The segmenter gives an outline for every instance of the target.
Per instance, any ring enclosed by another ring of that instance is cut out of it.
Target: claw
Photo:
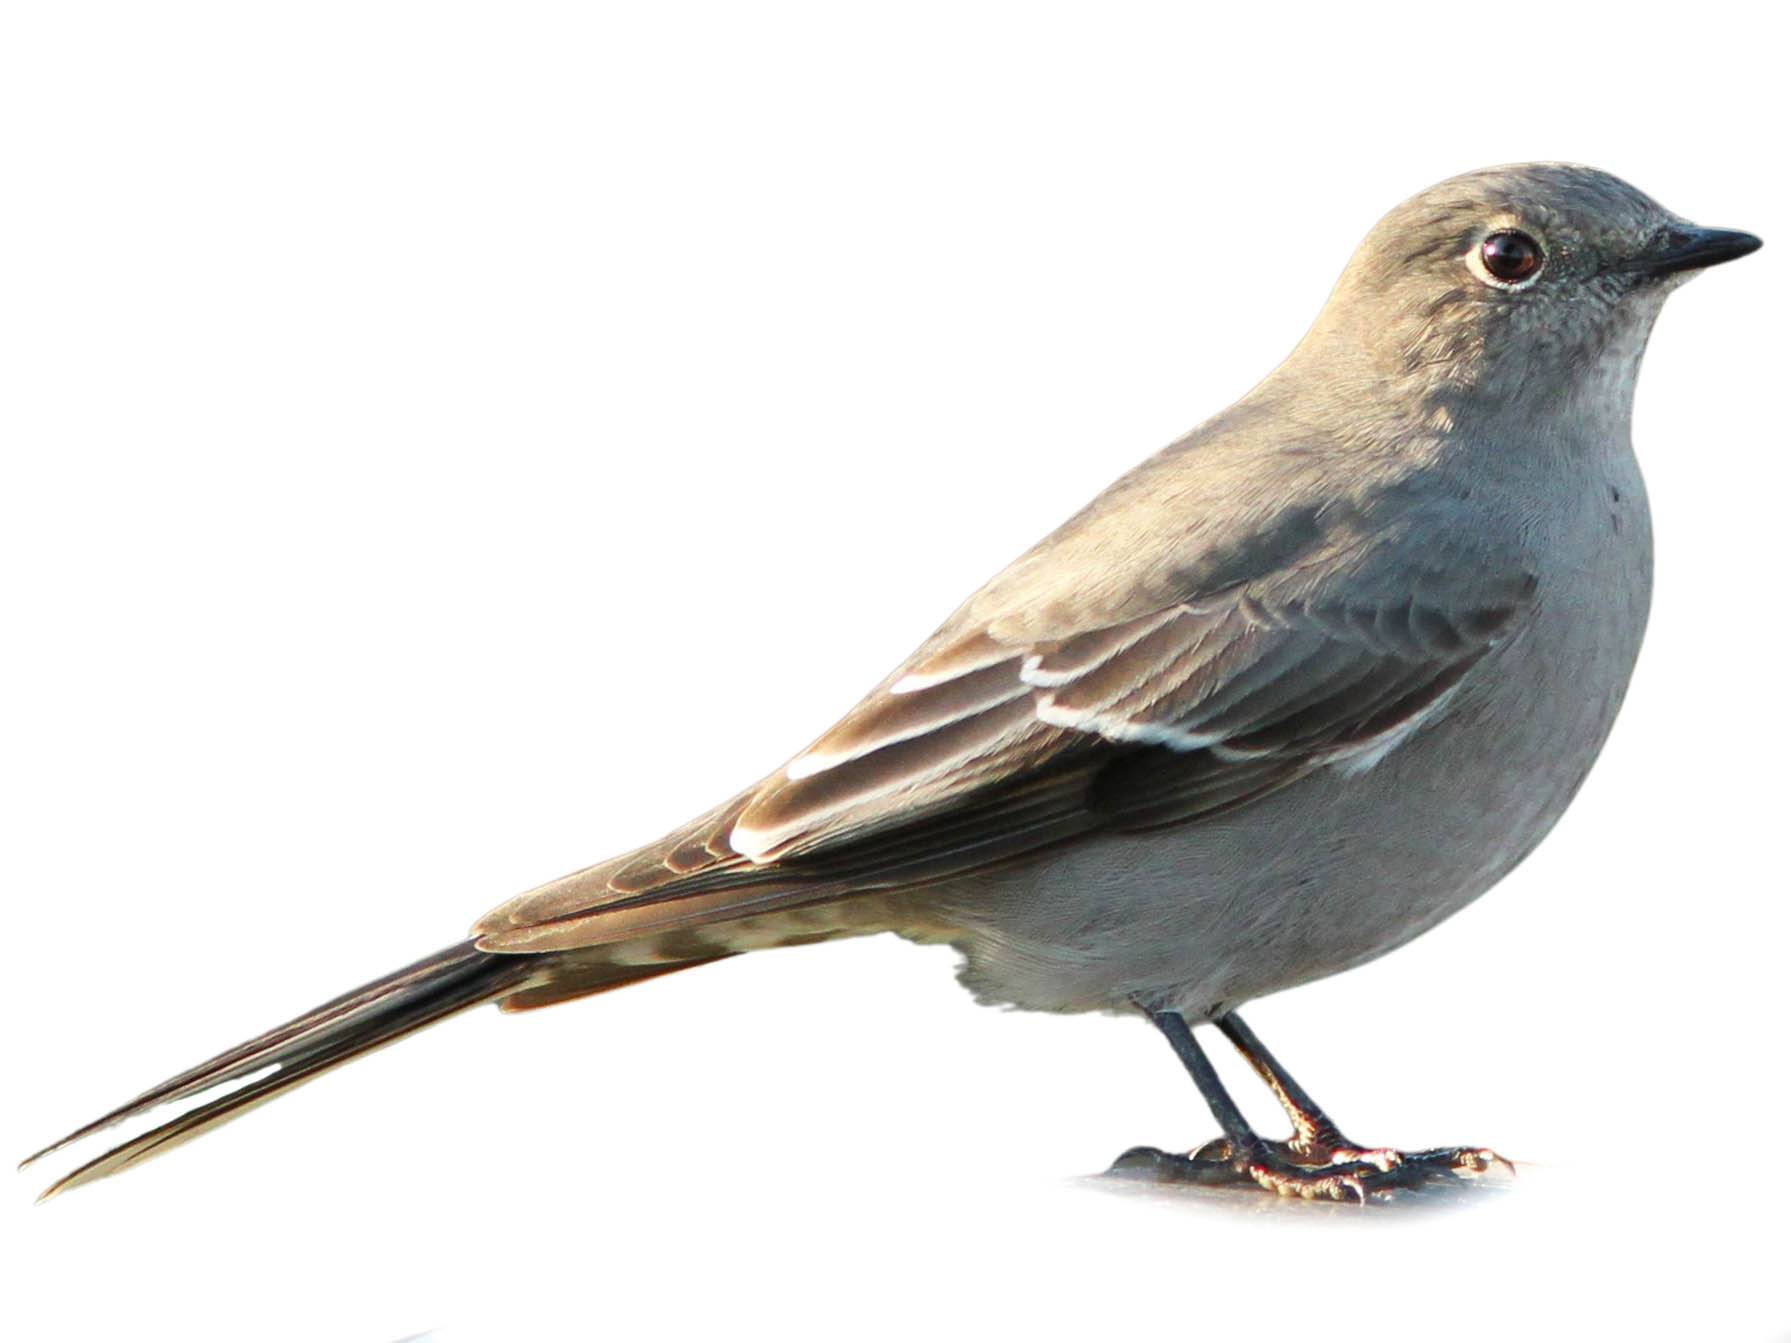
[[[1230,1141],[1222,1136],[1209,1141],[1201,1147],[1187,1154],[1192,1160],[1219,1162],[1229,1162],[1232,1157],[1232,1149]]]
[[[1278,1196],[1366,1204],[1392,1201],[1399,1191],[1480,1178],[1495,1169],[1515,1176],[1513,1163],[1487,1148],[1442,1148],[1410,1153],[1388,1148],[1360,1148],[1342,1141],[1311,1151],[1293,1143],[1262,1141],[1238,1154],[1229,1140],[1219,1137],[1188,1153],[1172,1153],[1149,1147],[1132,1148],[1112,1164],[1114,1173],[1151,1175],[1167,1181],[1213,1185],[1254,1185]]]
[[[1278,1195],[1366,1202],[1390,1200],[1398,1189],[1415,1190],[1430,1184],[1477,1179],[1497,1167],[1515,1176],[1513,1164],[1485,1148],[1442,1148],[1410,1153],[1390,1148],[1367,1148],[1350,1141],[1232,1011],[1216,1015],[1216,1023],[1268,1086],[1290,1119],[1294,1131],[1287,1140],[1268,1141],[1253,1131],[1218,1077],[1186,1018],[1176,1011],[1158,1010],[1139,1000],[1138,1005],[1163,1034],[1202,1093],[1225,1135],[1179,1157],[1151,1149],[1134,1149],[1121,1158],[1114,1169],[1149,1169],[1171,1179],[1253,1184]]]
[[[1178,1183],[1221,1184],[1239,1182],[1239,1177],[1230,1160],[1208,1160],[1197,1154],[1170,1153],[1153,1147],[1139,1146],[1128,1150],[1113,1162],[1109,1173],[1125,1176],[1144,1175]]]
[[[1266,1146],[1256,1159],[1243,1163],[1244,1172],[1258,1185],[1282,1197],[1297,1196],[1309,1200],[1325,1198],[1340,1202],[1352,1200],[1362,1206],[1369,1201],[1368,1179],[1375,1167],[1363,1167],[1359,1164],[1306,1167],[1287,1162],[1266,1150]]]
[[[1515,1178],[1517,1174],[1515,1166],[1511,1161],[1493,1150],[1484,1148],[1472,1149],[1454,1149],[1453,1169],[1461,1178],[1476,1178],[1486,1174],[1497,1168],[1505,1178]]]

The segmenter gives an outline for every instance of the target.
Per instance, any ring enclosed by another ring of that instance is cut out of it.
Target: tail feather
[[[43,1192],[42,1199],[121,1171],[225,1122],[319,1074],[464,1009],[514,991],[537,971],[532,958],[483,953],[469,941],[439,952],[329,1002],[162,1083],[27,1158],[22,1167],[75,1142],[166,1103],[181,1100],[272,1067],[273,1071],[121,1144],[72,1171]]]

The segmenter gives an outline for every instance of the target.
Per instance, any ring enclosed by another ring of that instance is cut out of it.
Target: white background
[[[895,663],[961,596],[1123,469],[1245,391],[1300,335],[1359,236],[1394,202],[1455,171],[1533,157],[1595,162],[1699,221],[1759,231],[1769,247],[1672,299],[1650,352],[1635,419],[1661,548],[1654,622],[1628,707],[1600,767],[1556,836],[1491,898],[1385,962],[1257,1005],[1251,1022],[1354,1134],[1379,1143],[1487,1142],[1531,1164],[1515,1192],[1454,1211],[1318,1209],[1127,1195],[1081,1179],[1132,1143],[1196,1144],[1214,1128],[1171,1055],[1142,1023],[979,1010],[953,983],[951,954],[881,939],[765,954],[524,1018],[477,1012],[329,1078],[130,1176],[33,1209],[40,1171],[16,1178],[4,1219],[7,1336],[22,1339],[340,1340],[679,1337],[1511,1337],[1782,1337],[1786,987],[1783,325],[1791,226],[1782,156],[1782,50],[1765,7],[1359,6],[1240,19],[1234,7],[304,5],[9,5],[0,50],[3,446],[5,1074],[0,1150],[18,1155],[196,1058],[443,943],[500,898],[660,833],[779,763]]]

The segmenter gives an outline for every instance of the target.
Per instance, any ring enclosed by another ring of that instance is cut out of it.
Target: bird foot
[[[1230,1141],[1221,1137],[1186,1155],[1148,1147],[1132,1148],[1116,1161],[1111,1170],[1123,1174],[1147,1174],[1163,1180],[1210,1185],[1255,1185],[1281,1196],[1363,1203],[1390,1200],[1397,1191],[1418,1189],[1430,1184],[1478,1179],[1496,1170],[1507,1176],[1516,1174],[1510,1161],[1484,1148],[1440,1148],[1408,1153],[1391,1148],[1360,1148],[1339,1138],[1319,1144],[1260,1140],[1239,1154]]]

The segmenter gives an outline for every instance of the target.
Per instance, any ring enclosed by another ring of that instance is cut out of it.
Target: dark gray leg
[[[1203,1150],[1194,1154],[1176,1154],[1149,1147],[1135,1147],[1122,1154],[1111,1168],[1118,1172],[1154,1173],[1177,1181],[1210,1184],[1239,1184],[1244,1176],[1231,1159],[1231,1153],[1254,1149],[1261,1141],[1251,1130],[1182,1016],[1176,1013],[1145,1010],[1148,1018],[1162,1032],[1201,1092],[1226,1136],[1207,1146],[1224,1149],[1219,1154]]]
[[[1191,1154],[1175,1154],[1145,1147],[1131,1149],[1114,1164],[1115,1171],[1204,1184],[1255,1184],[1282,1195],[1359,1201],[1389,1197],[1393,1189],[1417,1187],[1433,1180],[1476,1176],[1507,1162],[1485,1149],[1452,1148],[1413,1153],[1359,1147],[1345,1139],[1331,1120],[1233,1012],[1215,1022],[1251,1064],[1287,1112],[1295,1130],[1289,1141],[1271,1142],[1254,1133],[1224,1086],[1181,1014],[1145,1010],[1148,1017],[1170,1043],[1207,1102],[1224,1135]]]
[[[1341,1159],[1361,1160],[1369,1156],[1369,1150],[1349,1143],[1331,1120],[1294,1078],[1286,1071],[1237,1014],[1233,1012],[1221,1017],[1214,1023],[1251,1065],[1282,1106],[1293,1126],[1293,1136],[1284,1146],[1296,1159],[1309,1164],[1322,1164]]]
[[[1368,1148],[1350,1141],[1234,1011],[1215,1022],[1273,1093],[1293,1124],[1293,1138],[1278,1147],[1299,1163],[1312,1166],[1343,1163],[1366,1163],[1387,1171],[1396,1166],[1424,1168],[1430,1174],[1474,1177],[1500,1166],[1508,1175],[1516,1172],[1509,1161],[1487,1148],[1440,1148],[1408,1153],[1390,1148]]]

